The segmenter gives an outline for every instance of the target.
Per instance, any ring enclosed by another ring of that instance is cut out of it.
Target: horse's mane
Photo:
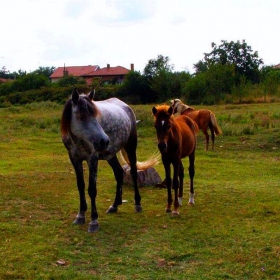
[[[168,110],[169,110],[170,106],[165,104],[160,105],[156,106],[157,112],[157,117],[173,117],[173,115],[171,116]]]
[[[80,97],[77,102],[77,117],[82,120],[87,120],[90,116],[95,117],[100,113],[95,104],[85,95],[80,95]],[[68,133],[69,133],[72,116],[72,106],[73,106],[71,97],[69,98],[66,103],[63,110],[61,120],[61,133],[64,138]]]

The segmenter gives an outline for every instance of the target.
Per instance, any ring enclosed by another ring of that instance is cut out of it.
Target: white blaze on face
[[[161,121],[162,126],[164,126],[165,121],[163,121],[165,120]]]

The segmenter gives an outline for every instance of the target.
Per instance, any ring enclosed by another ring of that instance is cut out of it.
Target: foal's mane
[[[90,99],[87,95],[82,94],[79,98],[76,105],[77,107],[77,117],[82,120],[86,120],[90,117],[95,117],[100,114],[100,113],[95,104]],[[73,102],[71,98],[69,98],[66,103],[63,110],[62,114],[61,123],[61,133],[64,138],[69,132],[70,130],[71,121],[72,117],[72,110]]]
[[[157,111],[156,118],[155,116],[156,120],[158,118],[173,118],[173,115],[170,115],[170,113],[168,111],[170,107],[170,106],[163,104],[164,105],[159,105],[156,107]]]

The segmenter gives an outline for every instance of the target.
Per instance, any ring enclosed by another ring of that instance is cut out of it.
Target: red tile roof
[[[54,71],[50,77],[51,78],[59,78],[63,77],[64,70],[68,71],[68,75],[71,75],[77,77],[84,76],[89,73],[93,72],[99,69],[99,66],[97,65],[90,65],[88,66],[71,66],[59,67]]]
[[[130,70],[125,68],[121,66],[112,67],[108,66],[103,68],[102,68],[95,71],[89,73],[85,75],[83,75],[87,77],[92,76],[107,76],[124,75],[128,74]]]
[[[7,82],[11,81],[11,79],[0,78],[0,82],[4,83]]]

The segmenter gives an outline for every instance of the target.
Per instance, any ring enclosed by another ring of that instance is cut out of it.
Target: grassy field
[[[97,207],[99,211],[100,231],[91,235],[87,231],[90,213],[84,226],[73,226],[72,222],[78,210],[78,196],[73,169],[60,138],[59,125],[62,107],[52,103],[45,103],[0,109],[0,233],[0,279],[171,279],[280,279],[280,103],[208,106],[216,115],[223,132],[217,139],[215,151],[205,151],[202,133],[199,134],[196,156],[195,194],[195,207],[188,206],[188,186],[184,190],[184,203],[177,218],[165,213],[167,195],[165,190],[150,186],[141,188],[143,213],[134,213],[132,186],[124,186],[123,199],[129,201],[121,206],[118,213],[110,215],[104,213],[114,200],[115,182],[107,162],[99,162]],[[138,160],[145,160],[157,150],[155,132],[151,111],[152,105],[133,106],[139,122]],[[159,164],[156,168],[160,176],[164,178],[163,165]],[[185,158],[184,163],[187,172],[188,162]],[[184,181],[188,185],[187,173]]]

